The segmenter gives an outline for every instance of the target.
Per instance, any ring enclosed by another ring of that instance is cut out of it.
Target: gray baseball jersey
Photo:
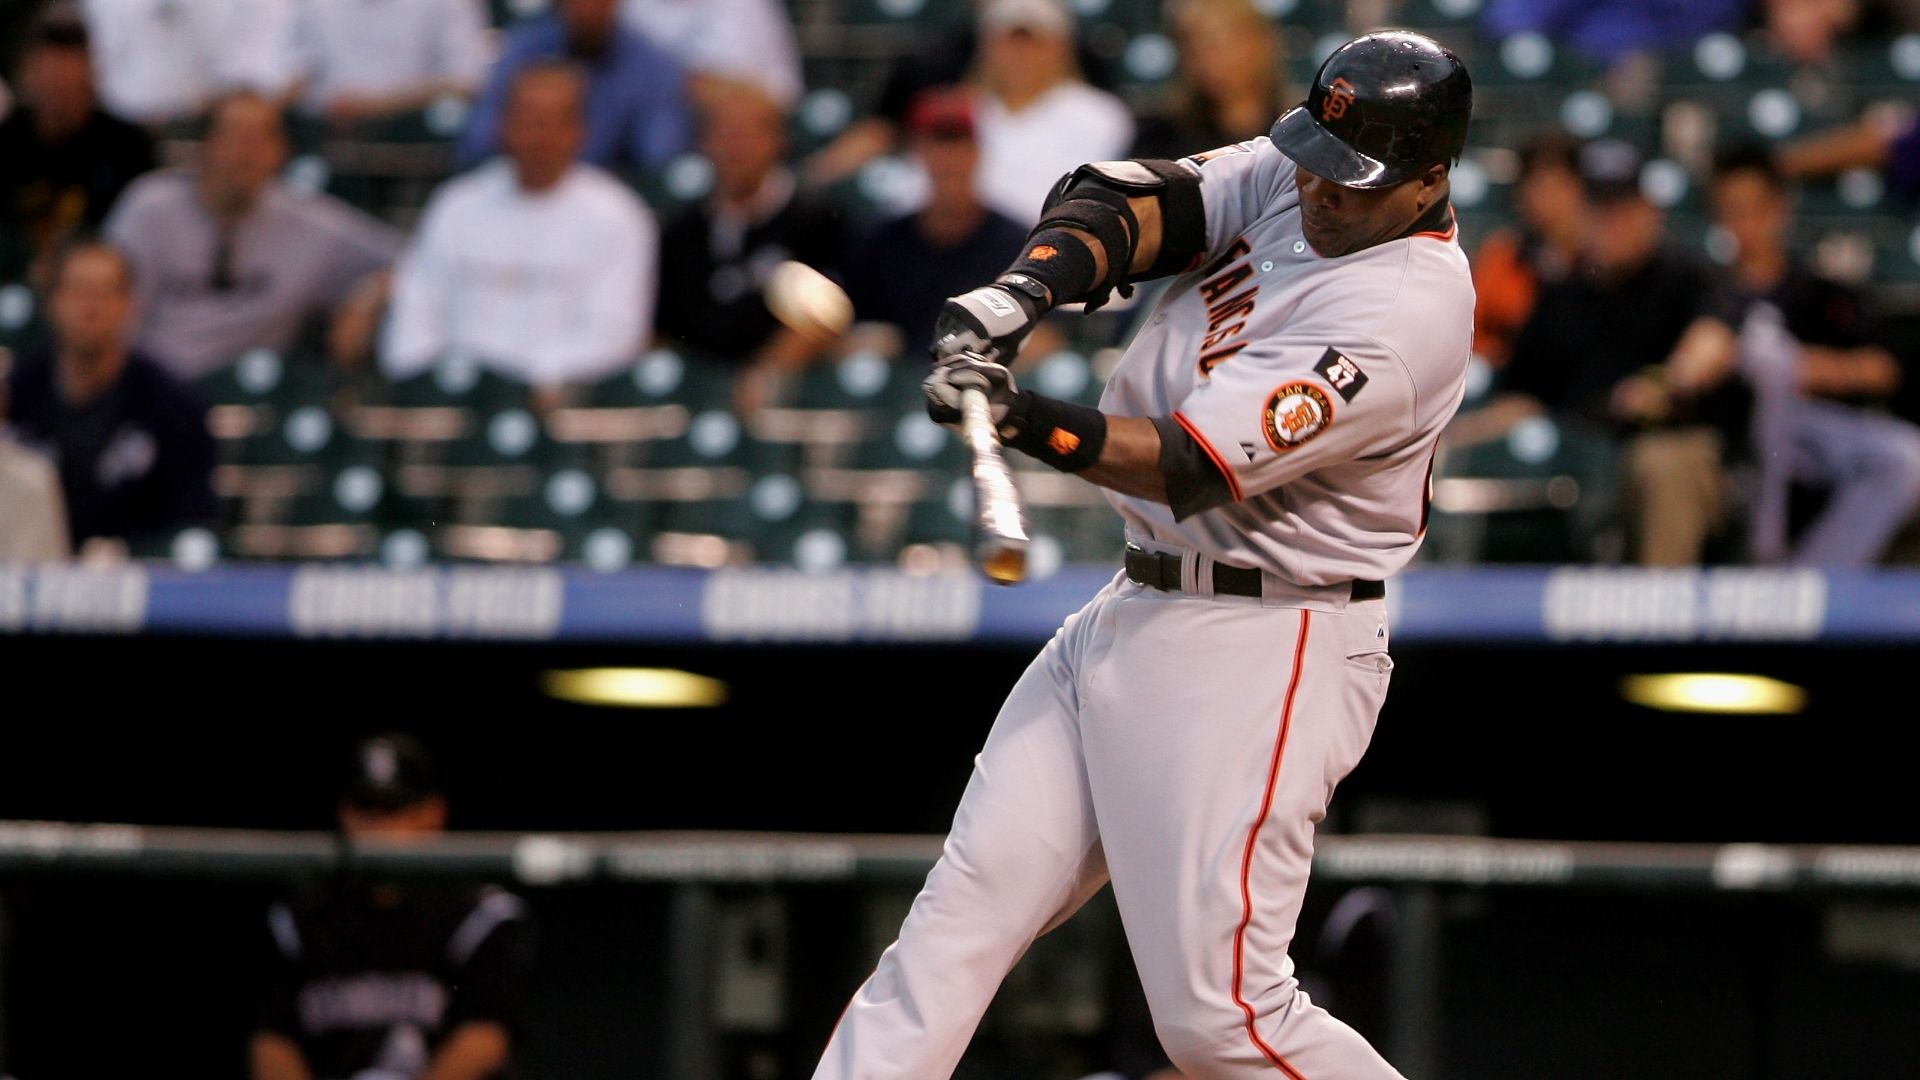
[[[1416,234],[1334,259],[1317,255],[1302,235],[1294,164],[1264,137],[1185,159],[1201,178],[1209,249],[1200,269],[1177,278],[1158,302],[1109,383],[1100,407],[1112,415],[1175,416],[1227,477],[1235,502],[1177,521],[1167,505],[1107,492],[1132,536],[1199,552],[1231,564],[1267,570],[1304,586],[1387,577],[1409,562],[1424,534],[1436,440],[1462,400],[1471,345],[1474,298],[1468,263],[1451,230]]]

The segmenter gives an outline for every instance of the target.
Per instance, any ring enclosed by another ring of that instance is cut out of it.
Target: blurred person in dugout
[[[1528,320],[1541,289],[1566,279],[1578,259],[1585,235],[1587,207],[1577,166],[1578,140],[1555,133],[1530,142],[1519,152],[1520,168],[1515,187],[1516,224],[1488,234],[1472,261],[1476,300],[1474,345],[1477,356],[1496,369],[1504,366],[1511,354],[1514,340]]]
[[[983,204],[974,182],[980,154],[971,96],[959,87],[926,91],[916,100],[905,121],[913,154],[929,179],[927,204],[918,211],[886,221],[862,239],[847,262],[847,288],[861,323],[883,324],[897,331],[897,340],[886,343],[881,350],[915,364],[924,364],[930,354],[935,319],[947,297],[967,291],[977,281],[990,279],[1020,253],[1028,228]]]
[[[295,95],[304,110],[325,119],[337,129],[416,113],[444,97],[470,98],[477,92],[493,57],[483,0],[302,0],[293,16],[291,49],[296,81]]]
[[[255,1031],[250,1044],[250,1080],[490,1080],[507,1075],[532,953],[532,926],[522,900],[493,886],[405,884],[344,875],[305,896],[269,907]],[[431,759],[421,744],[404,734],[384,734],[359,742],[335,813],[345,844],[403,845],[431,840],[445,833],[449,811]]]
[[[1522,419],[1542,413],[1612,435],[1620,456],[1622,504],[1633,557],[1647,566],[1696,566],[1727,517],[1729,494],[1723,459],[1743,446],[1748,402],[1736,378],[1734,314],[1721,272],[1665,244],[1665,217],[1640,190],[1641,153],[1630,144],[1608,138],[1581,147],[1579,165],[1587,208],[1581,258],[1573,274],[1543,288],[1496,384],[1497,397],[1486,407],[1458,418],[1448,433],[1450,445],[1463,446],[1502,436]]]
[[[138,293],[140,347],[176,374],[193,380],[223,369],[252,347],[289,350],[318,322],[330,322],[329,350],[335,362],[356,363],[365,356],[372,323],[363,313],[372,305],[401,240],[392,228],[332,197],[298,191],[279,178],[290,153],[284,115],[277,103],[243,91],[226,96],[215,105],[197,166],[151,173],[129,187],[106,221],[105,232],[133,263]]]
[[[1293,103],[1284,80],[1285,55],[1278,29],[1250,0],[1182,0],[1168,7],[1168,21],[1181,58],[1167,109],[1141,118],[1129,156],[1138,158],[1176,159],[1267,134],[1276,116]]]
[[[7,413],[17,438],[55,463],[67,515],[66,532],[83,557],[115,557],[186,527],[212,524],[218,514],[211,479],[217,453],[206,425],[206,406],[194,390],[129,343],[136,281],[128,260],[112,246],[95,240],[75,240],[54,256],[47,305],[52,327],[52,345],[20,355],[9,381]]]
[[[75,230],[97,230],[123,188],[155,165],[153,141],[144,130],[101,109],[95,89],[93,64],[86,24],[73,9],[56,5],[33,27],[18,68],[20,104],[0,125],[0,280],[20,277]]]
[[[783,261],[799,261],[836,278],[841,274],[850,238],[846,217],[840,209],[800,189],[787,164],[786,113],[776,101],[751,84],[712,82],[702,94],[700,148],[714,169],[712,193],[669,223],[661,239],[662,263],[674,271],[662,278],[657,331],[703,357],[730,365],[736,370],[735,403],[742,412],[751,412],[778,396],[781,380],[813,359],[833,339],[780,325],[766,306],[764,288],[773,270]]]
[[[503,156],[443,184],[427,203],[419,229],[400,261],[381,345],[382,368],[395,380],[419,374],[448,352],[466,354],[497,373],[533,386],[545,398],[555,398],[571,386],[605,376],[629,363],[645,342],[654,307],[659,234],[653,216],[630,189],[602,170],[577,160],[586,139],[587,76],[576,66],[562,61],[537,61],[518,72],[500,120]]]
[[[585,141],[579,154],[582,161],[604,168],[637,172],[658,169],[692,145],[693,120],[682,63],[619,22],[617,0],[558,0],[551,13],[515,26],[462,135],[458,156],[467,165],[499,152],[502,111],[512,85],[528,63],[565,59],[579,65],[587,76]]]
[[[1716,159],[1711,200],[1716,224],[1734,241],[1733,289],[1744,315],[1740,338],[1741,368],[1756,394],[1753,446],[1760,484],[1754,498],[1750,550],[1756,561],[1856,569],[1876,563],[1920,507],[1920,427],[1887,413],[1905,378],[1901,363],[1881,340],[1878,328],[1857,291],[1814,274],[1790,253],[1793,195],[1767,148],[1755,145],[1724,149]],[[1823,492],[1826,505],[1790,540],[1791,498],[1796,486]]]

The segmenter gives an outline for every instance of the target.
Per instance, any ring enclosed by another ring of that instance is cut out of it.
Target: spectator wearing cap
[[[913,152],[929,178],[930,199],[921,211],[884,222],[860,242],[847,264],[847,286],[859,320],[889,324],[899,330],[910,358],[924,360],[932,343],[934,321],[946,298],[967,290],[975,282],[991,279],[1021,251],[1027,228],[982,204],[974,183],[980,155],[970,98],[963,90],[951,89],[924,93],[911,112],[907,124]]]
[[[16,277],[75,230],[97,230],[120,191],[155,164],[153,142],[144,130],[102,110],[94,88],[94,72],[85,24],[74,14],[56,12],[36,26],[19,67],[21,106],[0,123],[0,277]]]
[[[288,158],[289,142],[280,107],[256,94],[227,96],[215,109],[197,167],[152,173],[131,185],[106,221],[105,233],[131,260],[139,292],[139,346],[178,375],[194,379],[222,369],[252,347],[289,350],[314,321],[337,315],[371,275],[384,273],[399,248],[400,237],[388,226],[332,197],[298,191],[278,178]]]
[[[785,114],[777,102],[749,83],[713,83],[703,98],[700,148],[715,170],[712,193],[669,223],[662,240],[662,262],[675,271],[663,278],[657,331],[702,355],[733,367],[739,373],[737,403],[747,412],[762,403],[779,376],[807,362],[826,342],[780,325],[766,306],[764,288],[772,271],[784,261],[795,260],[837,277],[841,272],[848,243],[848,229],[842,211],[799,190],[794,175],[784,164],[787,147]]]
[[[8,423],[8,381],[11,375],[12,355],[0,348],[0,561],[42,561],[66,559],[71,552],[58,471],[49,457],[16,441]]]
[[[1472,261],[1476,299],[1474,347],[1476,354],[1496,369],[1504,365],[1511,354],[1514,338],[1525,324],[1542,287],[1565,278],[1579,256],[1586,230],[1586,206],[1577,164],[1579,141],[1557,134],[1537,139],[1520,150],[1520,173],[1515,188],[1516,224],[1489,234]]]
[[[277,99],[289,92],[295,75],[292,23],[298,0],[80,0],[94,46],[95,70],[102,99],[111,112],[144,125],[194,119],[224,95],[242,90]]]
[[[1276,26],[1249,0],[1183,0],[1169,8],[1169,24],[1179,51],[1180,65],[1167,110],[1142,118],[1129,155],[1140,158],[1175,159],[1264,135],[1288,104],[1284,84],[1284,51]]]
[[[522,900],[496,887],[407,885],[343,876],[320,890],[268,909],[266,956],[258,989],[259,1014],[249,1050],[251,1080],[311,1080],[316,1077],[355,1077],[385,1080],[489,1080],[507,1075],[531,956],[531,924]],[[431,840],[445,833],[449,809],[426,749],[407,735],[385,734],[360,742],[337,808],[337,822],[347,844],[400,845]]]
[[[293,56],[306,108],[340,126],[412,113],[446,96],[470,97],[478,90],[493,56],[482,0],[302,0],[293,21]]]
[[[1905,377],[1901,364],[1885,346],[1861,296],[1847,286],[1815,276],[1791,255],[1792,192],[1764,146],[1730,147],[1716,158],[1712,195],[1714,220],[1734,242],[1733,289],[1746,315],[1740,338],[1742,367],[1755,392],[1754,450],[1761,469],[1749,546],[1756,560],[1833,568],[1861,568],[1877,562],[1920,505],[1920,428],[1888,413]],[[1826,491],[1827,501],[1796,540],[1789,541],[1789,495],[1795,484]]]
[[[500,120],[505,156],[447,182],[431,197],[411,245],[400,262],[381,346],[383,368],[394,379],[421,373],[447,352],[465,352],[496,372],[547,389],[605,376],[630,360],[643,344],[653,309],[658,234],[653,216],[633,192],[602,170],[577,160],[587,135],[585,112],[587,78],[575,65],[544,60],[519,70]]]
[[[582,161],[605,168],[641,171],[657,169],[691,145],[693,126],[681,61],[620,24],[616,0],[558,0],[552,12],[514,28],[477,104],[460,145],[460,157],[466,163],[478,162],[501,149],[503,111],[519,72],[535,62],[563,60],[577,64],[587,75],[585,108],[586,132],[579,156]]]
[[[1122,158],[1133,140],[1134,129],[1130,111],[1117,97],[1089,86],[1079,75],[1075,61],[1072,14],[1057,0],[988,0],[980,15],[979,81],[983,90],[977,120],[981,149],[980,190],[986,204],[1027,226],[1038,220],[1047,192],[1060,177],[1085,162]]]
[[[1542,412],[1613,435],[1621,455],[1624,510],[1635,555],[1646,566],[1698,565],[1710,538],[1726,518],[1727,498],[1723,454],[1741,445],[1746,405],[1737,391],[1732,307],[1723,280],[1699,260],[1664,245],[1665,215],[1642,194],[1639,179],[1642,158],[1631,144],[1603,139],[1582,147],[1579,160],[1587,207],[1581,262],[1569,277],[1543,287],[1498,382],[1499,395],[1489,407],[1456,422],[1452,440],[1457,446],[1504,432],[1521,419]]]
[[[622,23],[683,64],[698,85],[713,81],[750,83],[785,110],[792,110],[804,91],[800,53],[787,5],[777,0],[621,0]]]
[[[216,450],[206,426],[206,406],[191,389],[129,344],[135,288],[128,261],[112,247],[96,241],[78,241],[55,255],[47,305],[53,329],[53,346],[24,355],[12,376],[9,415],[20,438],[56,463],[68,518],[66,531],[84,553],[110,551],[166,535],[183,527],[210,524],[217,513],[211,482]]]

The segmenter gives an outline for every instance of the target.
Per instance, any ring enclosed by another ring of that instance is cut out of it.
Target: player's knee
[[[1155,1002],[1155,1030],[1161,1044],[1173,1063],[1189,1076],[1206,1076],[1216,1074],[1221,1057],[1259,1049],[1261,1043],[1271,1046],[1280,1040],[1282,1027],[1301,999],[1297,985],[1290,979],[1277,988],[1247,1000],[1244,1006],[1227,995],[1191,995],[1177,1003]]]

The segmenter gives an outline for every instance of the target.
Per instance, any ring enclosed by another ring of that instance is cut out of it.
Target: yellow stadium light
[[[554,698],[580,704],[635,708],[697,708],[719,706],[727,700],[727,685],[720,680],[672,669],[632,668],[595,668],[551,671],[545,673],[542,680],[545,691]]]
[[[1720,673],[1677,673],[1673,674],[1630,676],[1623,681],[1623,696],[1632,703],[1664,711],[1736,714],[1792,714],[1803,710],[1807,695],[1802,687],[1764,676]]]

